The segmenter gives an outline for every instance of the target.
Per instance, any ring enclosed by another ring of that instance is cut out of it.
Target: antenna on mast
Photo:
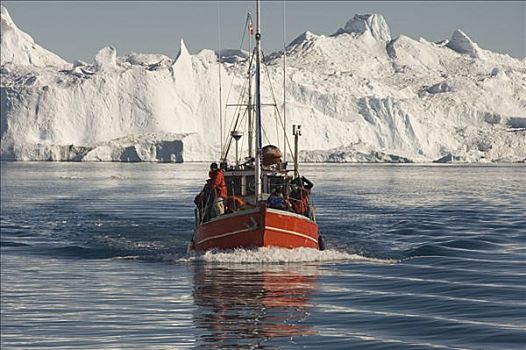
[[[299,140],[299,136],[301,136],[301,125],[293,125],[294,146],[294,176],[297,178],[299,175],[299,165],[298,152],[299,148],[298,146]]]

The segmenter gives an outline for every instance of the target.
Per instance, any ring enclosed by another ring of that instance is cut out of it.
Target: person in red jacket
[[[292,208],[295,213],[309,217],[309,212],[310,214],[309,207],[309,190],[299,187],[292,191],[290,198],[292,204]]]
[[[227,198],[227,189],[223,171],[219,168],[217,163],[211,163],[210,169],[209,176],[211,180],[210,185],[211,190],[214,200],[214,207],[216,216],[221,215],[225,213],[225,209],[224,202]]]

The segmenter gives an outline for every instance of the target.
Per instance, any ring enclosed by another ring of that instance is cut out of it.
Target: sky
[[[92,62],[98,50],[109,45],[116,47],[118,55],[125,55],[131,52],[162,53],[170,57],[176,57],[182,38],[192,54],[206,48],[239,48],[247,12],[255,13],[255,1],[120,1],[1,1],[19,28],[31,35],[37,43],[69,61],[77,59]],[[526,57],[526,1],[296,1],[262,1],[262,21],[263,47],[266,54],[282,49],[284,37],[286,44],[307,30],[317,34],[331,35],[356,14],[375,13],[382,14],[390,27],[393,38],[401,34],[417,39],[421,37],[431,41],[448,40],[455,29],[461,29],[483,48],[517,57]],[[282,25],[285,12],[285,31]]]

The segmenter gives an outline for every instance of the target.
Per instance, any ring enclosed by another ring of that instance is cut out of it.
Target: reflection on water
[[[194,279],[193,298],[198,309],[194,314],[194,325],[201,330],[200,344],[208,348],[268,348],[264,343],[276,337],[291,337],[316,334],[314,329],[306,323],[309,317],[310,299],[317,286],[317,267],[303,268],[299,271],[293,268],[265,266],[264,270],[257,270],[255,266],[239,265],[234,267],[217,265],[202,264],[194,266]]]

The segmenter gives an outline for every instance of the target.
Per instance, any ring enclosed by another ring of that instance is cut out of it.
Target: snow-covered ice
[[[463,54],[467,54],[474,58],[481,58],[481,51],[477,44],[472,41],[462,30],[458,29],[453,32],[451,39],[450,39],[446,46],[457,52]]]
[[[401,35],[393,40],[386,21],[380,14],[354,16],[332,35],[319,35],[309,32],[300,35],[287,46],[287,125],[302,124],[301,161],[360,162],[430,162],[435,160],[475,162],[500,161],[509,162],[526,161],[526,60],[482,49],[460,30],[455,30],[450,39],[437,43]],[[191,55],[182,40],[178,54],[173,58],[158,54],[133,53],[118,57],[118,48],[107,46],[94,55],[93,62],[67,62],[36,44],[30,36],[18,29],[2,5],[1,16],[1,160],[149,161],[205,161],[216,159],[219,154],[219,95],[218,68],[223,78],[222,103],[237,103],[247,72],[247,52],[240,50],[204,50]],[[279,108],[282,109],[282,52],[267,54],[265,61]],[[264,141],[284,147],[271,107],[266,107]],[[234,108],[224,108],[224,136],[234,116]],[[273,102],[268,80],[263,82],[263,103]],[[247,148],[242,138],[243,152]]]

